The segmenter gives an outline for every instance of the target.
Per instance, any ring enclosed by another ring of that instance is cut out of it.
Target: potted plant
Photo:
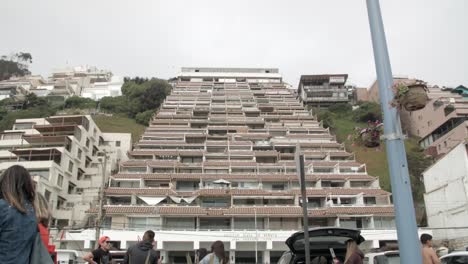
[[[414,111],[422,109],[425,107],[428,101],[427,91],[427,87],[425,83],[419,80],[417,80],[408,84],[401,82],[394,85],[395,97],[392,105],[405,108],[408,111]]]
[[[356,133],[355,138],[355,140],[366,147],[370,148],[374,148],[380,146],[380,137],[382,130],[382,125],[383,124],[378,121],[373,122],[369,121],[368,123],[368,127],[363,129],[361,128],[355,128]]]

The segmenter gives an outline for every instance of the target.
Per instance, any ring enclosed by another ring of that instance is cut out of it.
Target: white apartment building
[[[114,76],[109,70],[101,70],[95,67],[85,66],[79,66],[77,67],[70,67],[59,69],[54,69],[51,76],[46,79],[36,75],[31,76],[15,77],[8,80],[0,81],[0,100],[7,98],[20,98],[30,93],[33,93],[40,97],[47,96],[60,96],[66,98],[73,96],[77,96],[99,100],[104,97],[108,96],[113,97],[122,95],[121,90],[124,80],[122,76]]]
[[[59,86],[63,90],[66,88],[70,88],[72,92],[75,95],[95,100],[99,100],[103,97],[109,96],[113,97],[122,95],[121,88],[124,82],[123,77],[115,76],[109,70],[101,70],[95,67],[85,66],[79,66],[77,67],[70,67],[59,69],[54,69],[50,78],[55,84],[61,84],[60,86],[56,85],[55,90],[58,90]]]
[[[299,145],[305,156],[309,222],[310,227],[333,226],[361,229],[366,241],[362,247],[373,248],[397,239],[390,193],[381,189],[377,176],[367,174],[366,166],[356,161],[352,153],[348,153],[329,131],[321,126],[297,99],[295,94],[283,82],[278,69],[266,68],[251,69],[227,68],[183,68],[173,89],[133,150],[129,152],[129,160],[120,163],[119,170],[110,177],[110,187],[106,190],[105,225],[102,234],[110,236],[114,246],[123,250],[136,243],[146,229],[153,229],[156,233],[157,245],[167,263],[186,263],[186,254],[193,255],[195,249],[208,248],[214,240],[223,240],[232,263],[253,263],[257,255],[259,263],[275,263],[286,249],[285,241],[292,233],[302,229],[302,212],[299,185],[294,158],[295,147]],[[71,249],[78,244],[80,249],[92,249],[95,236],[94,229],[67,231],[62,241]],[[95,218],[98,209],[93,207],[89,212]]]
[[[436,239],[440,240],[445,239],[452,239],[465,238],[465,247],[468,246],[468,230],[467,226],[468,212],[468,144],[466,141],[457,145],[423,173],[425,189],[425,201],[429,228],[433,228],[433,232]]]
[[[52,212],[53,221],[51,225],[61,228],[66,226],[83,227],[87,224],[86,211],[97,203],[97,197],[103,174],[104,152],[108,156],[105,176],[108,177],[115,169],[117,164],[128,159],[126,155],[131,146],[131,134],[123,133],[102,133],[90,116],[54,116],[47,118],[25,119],[17,119],[11,130],[6,130],[0,134],[0,172],[13,165],[20,165],[26,167],[37,183],[38,192],[44,195],[48,201]]]

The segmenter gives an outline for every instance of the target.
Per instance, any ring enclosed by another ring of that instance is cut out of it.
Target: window
[[[82,155],[82,150],[80,149],[77,150],[77,155],[78,159],[82,160],[81,159]]]
[[[121,141],[116,141],[115,143],[116,147],[120,147],[121,145]]]
[[[57,200],[57,204],[56,209],[63,209],[65,205],[66,201],[67,200],[62,197],[58,196]]]
[[[62,187],[63,183],[63,176],[59,174],[57,180],[57,186],[58,186]]]
[[[376,198],[374,197],[364,197],[364,203],[367,205],[375,205],[376,203]]]
[[[427,123],[429,128],[432,124],[432,121],[428,121]]]
[[[72,161],[69,161],[68,170],[70,172],[74,171],[73,170],[73,165],[74,165]]]
[[[47,202],[51,202],[50,201],[51,192],[47,190],[45,190],[44,197],[47,201]]]
[[[145,230],[149,228],[155,229],[159,229],[161,225],[161,219],[158,217],[130,217],[128,218],[129,222],[129,227],[135,229],[140,229]]]
[[[447,145],[447,141],[444,141],[444,146],[446,149]]]
[[[89,138],[87,138],[86,141],[86,147],[89,148],[90,142]]]
[[[68,194],[73,194],[75,191],[76,185],[70,182],[69,181],[68,190]]]
[[[34,124],[32,123],[16,123],[14,126],[14,130],[19,130],[32,129]]]
[[[418,119],[418,120],[422,120],[423,119],[421,114],[420,116],[419,114]]]

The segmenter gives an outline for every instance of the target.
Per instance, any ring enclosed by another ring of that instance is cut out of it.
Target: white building
[[[171,93],[166,99],[140,140],[129,154],[129,161],[119,163],[119,171],[111,176],[109,187],[106,191],[105,226],[102,234],[110,236],[116,247],[124,249],[137,242],[145,230],[151,229],[156,232],[158,244],[167,263],[186,263],[186,253],[193,255],[195,249],[208,248],[215,239],[224,241],[232,263],[254,263],[256,254],[260,263],[276,263],[286,248],[285,241],[292,233],[302,229],[302,211],[299,186],[294,158],[294,150],[298,144],[305,156],[309,227],[332,226],[362,229],[367,242],[362,247],[377,247],[389,241],[396,241],[394,210],[389,192],[380,189],[378,177],[367,174],[366,166],[356,161],[353,154],[348,152],[303,106],[282,79],[277,68],[183,68]],[[90,249],[94,243],[94,229],[67,231],[63,241],[69,249],[83,248]],[[96,217],[97,207],[89,210],[91,216]]]
[[[16,77],[6,80],[0,82],[0,100],[7,98],[12,98],[33,93],[40,97],[47,96],[60,96],[66,98],[73,96],[77,96],[99,100],[104,97],[108,96],[113,97],[122,95],[121,90],[124,80],[122,76],[114,76],[109,70],[100,70],[95,67],[85,66],[80,66],[76,67],[70,67],[59,69],[54,69],[50,77],[46,79],[36,75],[30,76]]]
[[[108,152],[108,160],[106,168],[106,177],[115,169],[117,163],[128,159],[126,154],[131,145],[131,135],[120,133],[102,133],[90,116],[55,116],[47,118],[25,119],[17,119],[11,130],[7,130],[0,134],[0,172],[13,165],[21,165],[27,168],[37,183],[38,191],[48,200],[53,219],[52,226],[62,227],[69,226],[81,227],[86,225],[86,210],[97,203],[97,196],[102,180],[103,155]]]
[[[433,232],[436,239],[454,239],[464,237],[468,237],[468,230],[467,226],[468,220],[468,157],[467,153],[468,149],[468,143],[464,142],[454,148],[423,173],[425,188],[425,201],[429,228],[433,229]]]
[[[95,100],[99,100],[103,97],[109,96],[113,97],[122,95],[121,92],[121,88],[124,82],[123,77],[115,76],[109,70],[101,70],[95,67],[85,66],[79,66],[77,67],[69,67],[61,69],[54,69],[51,77],[49,78],[55,82],[60,82],[64,83],[71,88],[74,94],[83,97]]]

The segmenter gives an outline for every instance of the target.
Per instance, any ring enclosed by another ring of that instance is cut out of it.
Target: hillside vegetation
[[[367,148],[356,143],[354,139],[355,127],[363,128],[367,127],[367,122],[370,121],[382,120],[380,105],[373,103],[361,103],[358,109],[353,111],[351,105],[345,104],[339,104],[331,107],[327,110],[313,109],[313,111],[325,127],[330,127],[331,131],[336,135],[338,141],[345,144],[347,151],[354,153],[357,161],[362,163],[366,163],[368,174],[374,176],[379,177],[380,184],[383,189],[391,192],[391,186],[385,144],[382,140],[380,147],[374,148]],[[408,138],[405,142],[405,146],[415,206],[417,209],[419,224],[424,225],[424,186],[422,180],[422,172],[432,164],[432,159],[426,156],[423,151],[419,146],[416,138]]]

